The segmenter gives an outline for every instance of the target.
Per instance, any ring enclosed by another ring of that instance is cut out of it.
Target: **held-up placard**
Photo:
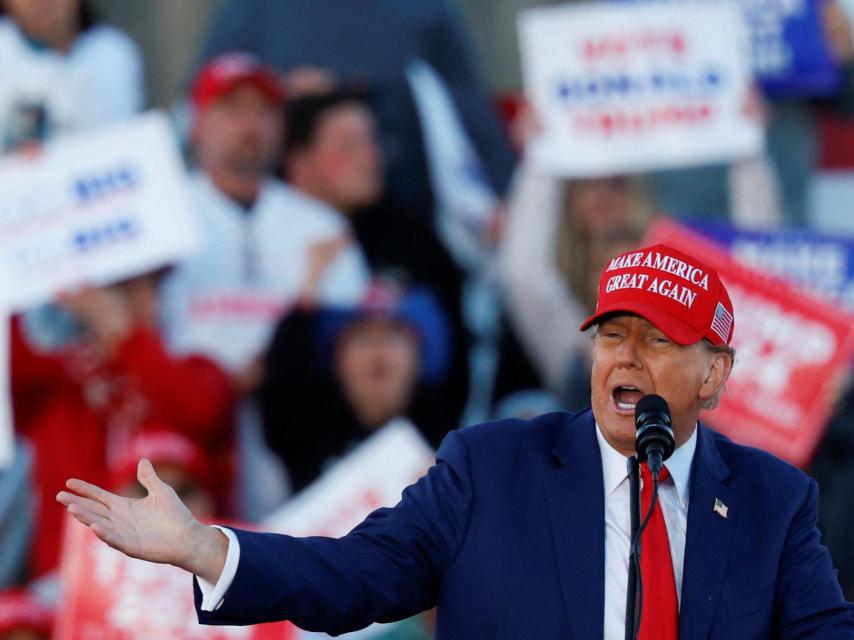
[[[264,522],[265,529],[297,536],[311,536],[318,535],[336,537],[344,536],[376,508],[393,506],[400,500],[402,490],[422,476],[434,462],[435,454],[417,430],[407,419],[396,419],[379,430],[331,468],[316,481],[288,502]]]
[[[837,393],[854,355],[854,319],[851,315],[780,280],[740,263],[722,247],[674,222],[661,220],[650,228],[644,244],[665,243],[695,256],[716,270],[727,288],[734,306],[735,328],[732,345],[736,350],[736,364],[717,408],[703,413],[701,420],[737,442],[759,447],[802,467],[808,464],[824,432]]]
[[[854,238],[841,235],[830,235],[803,228],[763,229],[743,229],[726,223],[697,220],[688,222],[688,226],[727,248],[736,259],[750,266],[787,280],[805,292],[820,298],[832,305],[854,313]]]
[[[184,168],[167,117],[152,112],[121,124],[58,139],[33,160],[13,157],[0,161],[0,308],[19,310],[48,300],[59,291],[84,284],[100,285],[150,271],[188,255],[199,246],[199,232],[186,190]]]
[[[376,508],[393,506],[400,500],[403,489],[421,477],[434,462],[435,454],[411,422],[405,419],[396,419],[380,429],[316,480],[263,522],[264,529],[296,536],[322,536],[339,537],[345,535]],[[342,636],[363,640],[392,634],[393,623],[386,625],[376,623],[358,632]],[[298,640],[328,636],[298,631]]]
[[[54,640],[88,640],[92,639],[133,640],[169,639],[174,640],[293,640],[296,628],[287,622],[247,626],[205,626],[198,623],[195,611],[190,575],[177,567],[152,563],[130,558],[102,543],[92,531],[69,516],[67,520],[62,570],[63,600],[58,609]]]
[[[827,35],[822,14],[825,9],[826,0],[740,0],[739,4],[744,12],[750,30],[752,66],[766,95],[772,98],[799,98],[831,94],[839,89],[842,77]]]
[[[764,142],[760,122],[750,114],[748,41],[743,15],[730,3],[694,3],[673,5],[660,3],[604,3],[528,9],[520,14],[519,29],[526,95],[532,103],[543,129],[529,147],[530,159],[546,172],[569,177],[581,177],[643,171],[730,160],[759,152]]]

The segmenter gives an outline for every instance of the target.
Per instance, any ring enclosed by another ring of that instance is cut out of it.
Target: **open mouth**
[[[614,408],[617,413],[628,415],[634,415],[636,404],[644,395],[638,388],[630,385],[618,385],[612,391],[612,399]]]

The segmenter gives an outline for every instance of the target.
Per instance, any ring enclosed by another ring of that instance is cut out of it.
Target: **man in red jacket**
[[[165,349],[156,325],[159,312],[158,275],[148,274],[109,287],[88,289],[59,297],[60,305],[76,322],[76,333],[71,339],[48,348],[29,314],[13,322],[11,345],[11,373],[16,432],[30,440],[34,451],[34,483],[37,490],[36,522],[37,528],[30,555],[30,577],[39,577],[55,568],[59,558],[63,512],[51,497],[70,475],[82,475],[106,482],[109,462],[116,459],[132,436],[150,425],[165,425],[196,440],[209,450],[227,449],[233,400],[230,379],[214,362],[199,356],[173,357]]]

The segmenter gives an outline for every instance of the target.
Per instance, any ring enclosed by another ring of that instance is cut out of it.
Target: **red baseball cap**
[[[728,344],[732,338],[734,327],[734,311],[729,295],[715,270],[694,257],[663,244],[652,246],[625,253],[613,258],[605,268],[601,276],[596,311],[579,327],[583,331],[606,315],[618,312],[635,314],[645,318],[676,343],[683,345],[692,344],[706,337],[714,345]]]
[[[244,53],[227,53],[214,58],[205,65],[195,78],[191,94],[192,102],[197,111],[202,111],[215,101],[241,84],[250,84],[263,92],[270,102],[279,107],[284,103],[284,92],[278,77],[273,69],[265,65],[253,55]]]
[[[147,458],[154,465],[170,465],[183,469],[202,485],[210,489],[214,484],[212,475],[211,464],[206,454],[200,446],[182,434],[172,431],[155,427],[134,435],[111,466],[110,473],[110,484],[116,491],[137,480],[137,467],[140,459]]]

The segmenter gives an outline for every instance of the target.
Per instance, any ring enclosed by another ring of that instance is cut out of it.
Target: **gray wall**
[[[146,70],[148,105],[160,107],[167,106],[184,93],[200,42],[207,30],[210,19],[222,0],[91,0],[93,8],[106,22],[116,25],[133,37],[142,49]]]
[[[518,91],[522,86],[519,60],[519,50],[516,26],[516,17],[519,11],[530,6],[539,6],[563,3],[567,0],[457,0],[464,19],[473,37],[481,69],[489,86],[495,91]]]
[[[200,43],[206,32],[213,14],[223,0],[91,0],[93,7],[105,21],[120,27],[135,39],[142,49],[146,67],[149,105],[161,107],[169,105],[184,93]],[[515,91],[521,87],[516,28],[516,16],[519,10],[532,5],[555,4],[560,0],[457,0],[461,16],[472,35],[476,56],[488,86],[497,91]],[[288,0],[268,0],[274,2]]]

